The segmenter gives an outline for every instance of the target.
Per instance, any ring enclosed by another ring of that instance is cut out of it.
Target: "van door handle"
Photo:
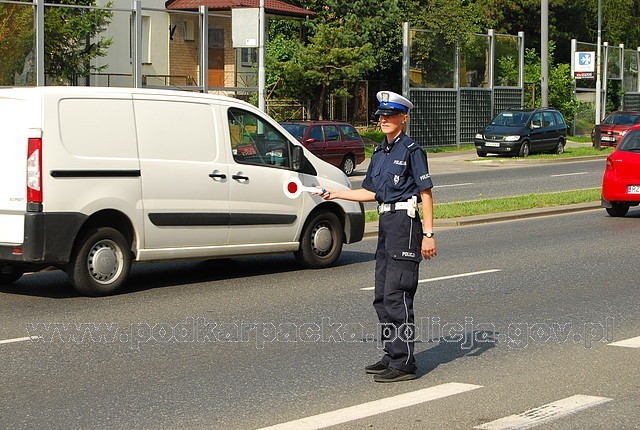
[[[225,179],[227,175],[219,173],[215,173],[215,171],[211,173],[210,172],[209,177],[217,179]]]
[[[249,177],[245,176],[238,175],[236,174],[237,175],[232,175],[232,179],[237,180],[249,180]]]

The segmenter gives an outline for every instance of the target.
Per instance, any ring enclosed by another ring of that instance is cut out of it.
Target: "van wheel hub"
[[[118,255],[118,249],[116,244],[109,240],[103,240],[94,245],[88,255],[87,262],[87,266],[90,274],[94,280],[100,283],[108,283],[118,276],[121,266],[119,263],[120,259]]]
[[[312,238],[313,248],[317,255],[326,255],[327,252],[331,250],[332,244],[333,242],[331,229],[325,225],[318,225],[314,230]]]

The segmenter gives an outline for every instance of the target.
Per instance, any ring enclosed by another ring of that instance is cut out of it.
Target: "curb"
[[[434,228],[456,227],[474,225],[496,222],[530,218],[554,215],[600,209],[602,204],[598,201],[596,202],[582,203],[559,206],[522,210],[510,212],[498,213],[456,218],[434,220]],[[377,236],[378,230],[378,221],[366,223],[364,237],[372,237]]]
[[[521,159],[500,159],[493,157],[490,159],[482,158],[484,159],[475,159],[463,160],[466,162],[477,164],[494,164],[507,165],[530,164],[544,164],[563,163],[572,162],[591,161],[595,160],[606,159],[609,154],[595,155],[578,157],[539,159],[519,158]]]

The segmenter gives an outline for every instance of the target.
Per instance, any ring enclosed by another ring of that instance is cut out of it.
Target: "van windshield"
[[[509,126],[516,127],[521,127],[525,126],[529,118],[530,113],[526,112],[501,112],[491,123],[491,125]]]

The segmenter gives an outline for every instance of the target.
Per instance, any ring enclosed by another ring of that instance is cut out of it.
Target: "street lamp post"
[[[598,0],[598,17],[597,40],[596,69],[596,89],[595,112],[595,141],[594,145],[596,149],[600,149],[601,145],[600,138],[600,130],[601,108],[601,85],[602,87],[601,78],[601,47],[602,43],[601,36],[601,28],[602,22],[601,13],[601,0]]]

